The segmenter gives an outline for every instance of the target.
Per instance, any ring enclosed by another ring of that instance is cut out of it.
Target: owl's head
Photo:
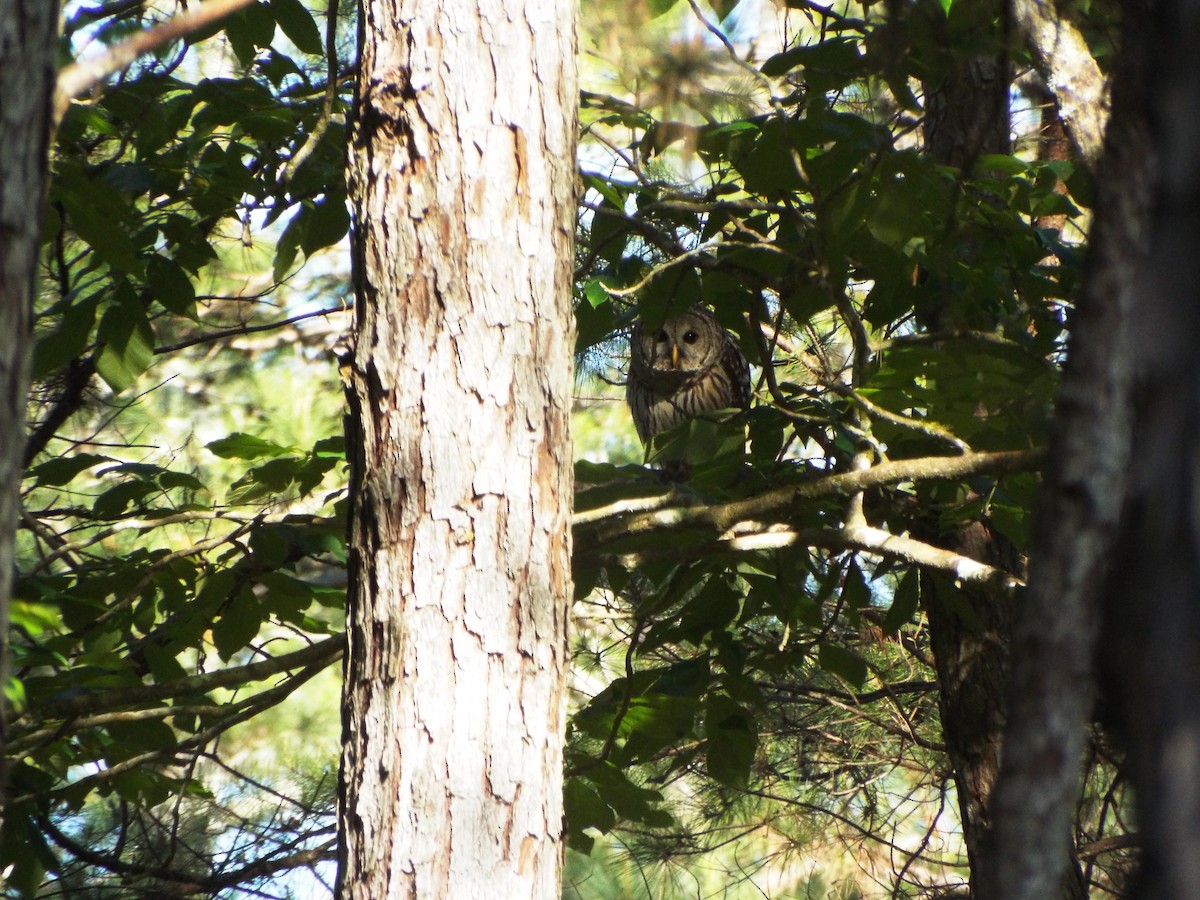
[[[689,373],[702,371],[711,367],[721,354],[726,341],[726,332],[707,311],[693,310],[665,321],[657,331],[639,327],[635,339],[635,355],[641,355],[640,363],[648,369],[663,372]]]

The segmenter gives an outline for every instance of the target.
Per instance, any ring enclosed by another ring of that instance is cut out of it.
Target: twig
[[[53,122],[56,126],[66,111],[71,101],[99,85],[104,79],[127,68],[141,56],[186,36],[250,4],[253,0],[209,0],[154,27],[141,31],[94,59],[78,61],[64,68],[58,76],[53,105]]]
[[[72,695],[42,704],[37,711],[38,719],[67,718],[180,697],[206,693],[213,690],[262,680],[288,670],[314,665],[325,666],[342,655],[345,644],[345,636],[339,633],[312,645],[290,653],[242,666],[226,668],[187,677],[174,681]],[[29,719],[29,714],[25,714],[13,723],[19,724]]]
[[[242,325],[190,338],[173,344],[155,348],[154,353],[158,355],[174,352],[194,345],[252,333],[282,328],[310,318],[326,316],[351,310],[353,305],[344,303],[338,306],[304,313],[279,321],[254,325]]]
[[[327,60],[327,80],[320,115],[313,129],[304,143],[287,164],[280,180],[285,185],[290,183],[295,173],[314,151],[326,131],[332,115],[332,111],[337,89],[337,61],[335,41],[339,0],[329,0],[326,12],[325,49]]]

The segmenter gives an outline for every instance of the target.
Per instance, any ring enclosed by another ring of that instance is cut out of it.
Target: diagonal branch
[[[141,56],[195,32],[250,4],[251,0],[209,0],[154,27],[139,32],[97,58],[78,61],[66,67],[59,73],[53,104],[53,122],[59,123],[71,100],[94,88],[110,76],[127,68]]]
[[[262,680],[289,670],[317,665],[323,666],[336,660],[344,650],[345,636],[338,634],[296,651],[245,665],[220,669],[165,683],[140,685],[92,693],[75,694],[41,704],[37,711],[39,719],[68,718],[191,695]],[[26,714],[13,724],[21,724],[28,719]]]
[[[755,522],[743,522],[728,533],[706,541],[656,550],[610,553],[592,551],[576,552],[574,559],[577,566],[594,566],[609,560],[617,560],[628,569],[658,559],[697,558],[717,553],[750,552],[796,546],[819,548],[832,551],[856,551],[899,560],[947,575],[960,585],[971,584],[989,591],[1006,594],[1022,586],[1022,582],[1003,570],[949,550],[865,524],[848,524],[840,528],[793,529],[782,525],[768,526]]]
[[[983,474],[998,475],[1036,470],[1044,459],[1044,450],[977,452],[944,457],[928,457],[884,462],[866,469],[826,476],[776,489],[742,500],[706,505],[678,505],[654,510],[619,514],[604,520],[576,521],[574,525],[575,550],[593,553],[618,540],[641,535],[689,530],[722,534],[741,522],[752,520],[786,520],[794,504],[800,501],[846,497],[865,490],[912,481],[939,480],[957,480]]]

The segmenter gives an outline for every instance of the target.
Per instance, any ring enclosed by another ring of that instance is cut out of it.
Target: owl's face
[[[637,341],[644,366],[654,371],[684,373],[700,371],[710,367],[718,357],[725,344],[725,333],[711,318],[692,311],[668,320],[656,331],[640,330]]]
[[[644,444],[655,434],[707,411],[733,407],[747,408],[750,394],[750,372],[746,361],[732,337],[707,310],[699,307],[666,321],[658,330],[648,330],[638,323],[631,336],[631,354],[627,385],[627,398],[639,436]]]

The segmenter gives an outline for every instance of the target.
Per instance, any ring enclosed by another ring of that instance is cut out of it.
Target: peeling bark
[[[350,176],[356,223],[357,321],[349,394],[352,465],[351,573],[344,694],[338,891],[342,897],[558,897],[563,844],[562,777],[572,458],[569,431],[573,329],[570,304],[575,172],[574,12],[572,3],[372,0],[364,1],[356,118],[351,131]]]

